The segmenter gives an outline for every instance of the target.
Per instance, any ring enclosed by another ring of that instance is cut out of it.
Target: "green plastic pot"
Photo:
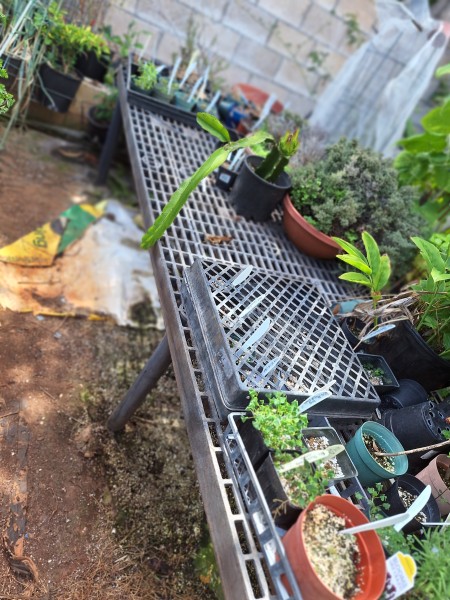
[[[358,472],[358,477],[361,484],[366,487],[385,480],[402,475],[408,470],[408,460],[406,455],[402,455],[393,457],[394,465],[394,471],[389,471],[384,468],[372,457],[365,444],[363,438],[363,434],[367,434],[373,437],[381,450],[388,453],[405,451],[403,447],[394,434],[384,426],[376,422],[368,421],[363,424],[356,432],[354,436],[346,445],[346,449]]]

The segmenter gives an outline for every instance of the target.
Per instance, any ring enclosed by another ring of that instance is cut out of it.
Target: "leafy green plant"
[[[339,278],[343,280],[362,285],[369,288],[373,304],[373,308],[376,309],[378,303],[382,296],[381,290],[388,284],[391,273],[391,269],[390,260],[387,254],[381,255],[377,242],[369,233],[364,231],[361,236],[364,247],[366,251],[366,256],[354,245],[340,238],[336,237],[331,238],[347,252],[336,257],[358,270],[349,272],[340,275]]]
[[[390,160],[369,149],[362,148],[357,141],[343,139],[328,148],[321,159],[308,162],[290,169],[292,182],[291,199],[297,211],[316,228],[327,235],[338,237],[356,245],[362,251],[360,240],[362,231],[367,231],[377,240],[381,253],[389,253],[392,265],[392,271],[398,279],[409,270],[411,262],[415,254],[415,249],[410,240],[411,235],[427,235],[428,231],[425,221],[417,212],[417,195],[414,189],[409,187],[398,187],[397,173]]]
[[[100,101],[95,107],[95,116],[98,121],[106,122],[110,122],[112,118],[113,112],[117,102],[118,98],[118,89],[114,86],[108,86],[108,91],[102,93],[97,96]]]
[[[4,114],[11,108],[14,103],[14,99],[13,95],[8,92],[4,84],[0,83],[0,115]],[[3,64],[0,59],[0,78],[7,79],[8,75],[7,71],[3,68]]]
[[[308,420],[306,415],[299,412],[299,406],[297,401],[288,402],[285,394],[281,392],[266,395],[266,399],[260,398],[255,390],[249,390],[250,401],[246,409],[252,412],[252,420],[253,426],[261,432],[268,447],[282,449],[286,449],[300,447],[304,446],[301,434],[302,429],[308,426]],[[245,422],[249,417],[243,416],[241,421]]]
[[[89,26],[81,26],[65,22],[65,12],[61,10],[57,2],[52,1],[47,12],[37,11],[34,16],[34,26],[40,29],[44,44],[47,48],[45,58],[54,69],[61,70],[65,75],[73,72],[78,58],[84,53],[92,51],[99,57],[111,53],[105,40],[99,35],[93,32]]]
[[[100,31],[115,50],[121,59],[128,59],[130,52],[134,49],[142,49],[143,45],[139,40],[140,35],[150,35],[150,33],[143,31],[136,31],[136,21],[130,21],[127,27],[127,31],[123,35],[113,34],[111,25],[104,26]]]
[[[190,195],[201,182],[205,178],[226,161],[230,153],[242,148],[251,147],[267,141],[271,141],[280,159],[277,163],[271,151],[266,159],[272,166],[272,170],[268,169],[270,176],[279,165],[290,153],[294,153],[298,147],[298,132],[288,133],[284,137],[282,144],[275,141],[272,135],[264,131],[259,131],[247,137],[235,141],[231,141],[229,132],[217,118],[210,114],[199,112],[197,116],[197,121],[201,127],[223,142],[223,146],[214,151],[197,170],[194,174],[184,181],[171,197],[153,224],[144,235],[141,244],[142,248],[148,248],[154,245],[171,225]]]
[[[139,71],[138,75],[134,76],[133,80],[136,86],[146,91],[151,91],[157,82],[158,76],[156,65],[150,61],[139,66]]]
[[[416,185],[421,193],[420,208],[422,212],[433,225],[438,227],[445,223],[446,219],[450,212],[450,147],[448,143],[450,132],[450,98],[444,98],[440,106],[431,110],[420,121],[425,132],[412,135],[399,141],[398,144],[403,147],[403,151],[396,157],[394,164],[397,169],[400,185]],[[436,72],[437,77],[441,77],[450,73],[450,65],[445,65]]]
[[[416,561],[418,569],[415,579],[414,589],[408,594],[408,598],[415,600],[440,600],[447,597],[450,589],[450,531],[449,527],[427,529],[421,538],[417,539],[415,545],[409,550]]]
[[[439,352],[443,358],[450,359],[450,249],[448,245],[441,250],[434,244],[421,238],[413,237],[412,240],[419,249],[420,253],[426,264],[426,277],[410,287],[418,294],[418,305],[416,313],[417,319],[416,328],[428,343]]]
[[[251,411],[252,417],[243,416],[241,420],[252,419],[253,426],[261,432],[265,443],[273,452],[273,461],[276,468],[286,464],[293,459],[293,455],[284,450],[298,450],[298,456],[308,451],[302,436],[302,431],[308,424],[307,415],[299,413],[298,401],[289,402],[285,394],[281,392],[266,395],[266,399],[259,398],[256,391],[249,390],[250,400],[246,410]],[[306,461],[302,465],[282,473],[281,478],[291,502],[303,509],[314,499],[325,492],[333,475],[333,471],[316,462],[315,466]]]

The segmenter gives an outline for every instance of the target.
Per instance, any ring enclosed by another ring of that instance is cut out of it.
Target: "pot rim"
[[[325,244],[330,248],[340,251],[341,247],[326,234],[322,232],[308,222],[295,207],[288,193],[283,200],[283,209],[291,216],[294,221],[304,229],[312,236]]]
[[[270,182],[264,179],[257,174],[250,164],[254,163],[258,163],[254,166],[256,166],[263,161],[263,157],[253,154],[246,156],[244,160],[245,166],[257,180],[264,183],[267,186],[274,189],[285,189],[287,194],[289,189],[291,189],[292,185],[290,176],[284,171],[279,177],[276,183]],[[283,179],[287,182],[284,184],[279,181]]]

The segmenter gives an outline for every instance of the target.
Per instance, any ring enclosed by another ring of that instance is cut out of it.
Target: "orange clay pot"
[[[286,553],[300,589],[303,600],[340,600],[340,596],[338,596],[318,578],[307,554],[303,539],[303,530],[308,511],[318,504],[325,506],[338,515],[346,519],[347,527],[363,524],[369,522],[364,514],[354,505],[349,501],[338,496],[327,494],[318,497],[303,510],[297,521],[288,531],[282,539]],[[359,577],[357,581],[360,591],[353,596],[351,600],[374,600],[379,599],[385,587],[386,573],[386,564],[384,551],[380,539],[374,530],[356,534],[360,553]],[[287,581],[283,576],[282,580],[286,588],[290,591]]]

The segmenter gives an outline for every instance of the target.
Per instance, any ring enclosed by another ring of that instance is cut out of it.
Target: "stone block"
[[[206,16],[210,20],[218,21],[222,20],[223,16],[224,10],[227,4],[227,0],[181,0],[181,3],[197,11],[202,15]]]
[[[153,0],[137,0],[135,12],[136,17],[142,20],[155,25],[161,30],[165,32],[169,32],[175,35],[186,35],[188,25],[189,17],[192,11],[186,5],[182,4],[176,0],[164,0],[164,2],[160,2]]]
[[[285,59],[284,59],[280,68],[276,74],[274,81],[275,83],[288,89],[289,91],[302,93],[303,95],[310,96],[313,94],[320,78],[318,74],[309,70],[306,64]]]
[[[157,58],[167,64],[172,64],[174,57],[180,54],[180,49],[184,42],[184,40],[181,36],[179,37],[167,32],[161,33],[160,39],[158,45],[156,49],[156,54]]]
[[[308,118],[312,112],[315,106],[315,100],[308,96],[301,93],[296,93],[294,92],[289,94],[286,98],[285,104],[289,110],[298,114],[304,118]]]
[[[303,19],[304,14],[310,5],[310,0],[259,0],[259,6],[276,17],[294,26],[298,26]]]
[[[279,20],[271,35],[268,44],[269,48],[287,57],[295,57],[299,60],[305,59],[314,46],[314,40],[302,33],[297,29],[280,21]]]
[[[240,3],[234,2],[228,5],[223,21],[223,25],[240,33],[242,36],[263,44],[267,41],[275,25],[275,18],[269,13],[256,6],[250,5],[245,2]]]
[[[326,58],[324,62],[324,67],[326,71],[330,74],[331,78],[334,78],[345,63],[347,59],[346,57],[340,54],[334,52],[329,54]]]
[[[304,32],[318,40],[327,44],[328,46],[337,47],[344,43],[346,32],[346,28],[342,20],[338,18],[328,11],[317,5],[313,4],[306,15],[301,27]]]
[[[228,68],[222,73],[220,75],[225,80],[224,87],[224,91],[231,89],[231,87],[237,83],[249,83],[250,75],[251,75],[249,71],[234,64],[230,64]]]
[[[366,32],[370,32],[377,20],[377,15],[374,0],[339,0],[336,9],[337,14],[343,17],[347,14],[354,14],[358,22],[360,29]]]
[[[216,54],[221,56],[228,60],[230,60],[236,49],[240,39],[240,35],[234,31],[221,25],[223,24],[210,22],[203,29],[199,39],[201,50],[207,54]]]
[[[274,76],[278,69],[281,61],[280,55],[262,45],[247,39],[241,39],[239,44],[233,57],[233,62],[238,65],[249,70],[250,72],[268,77]]]

